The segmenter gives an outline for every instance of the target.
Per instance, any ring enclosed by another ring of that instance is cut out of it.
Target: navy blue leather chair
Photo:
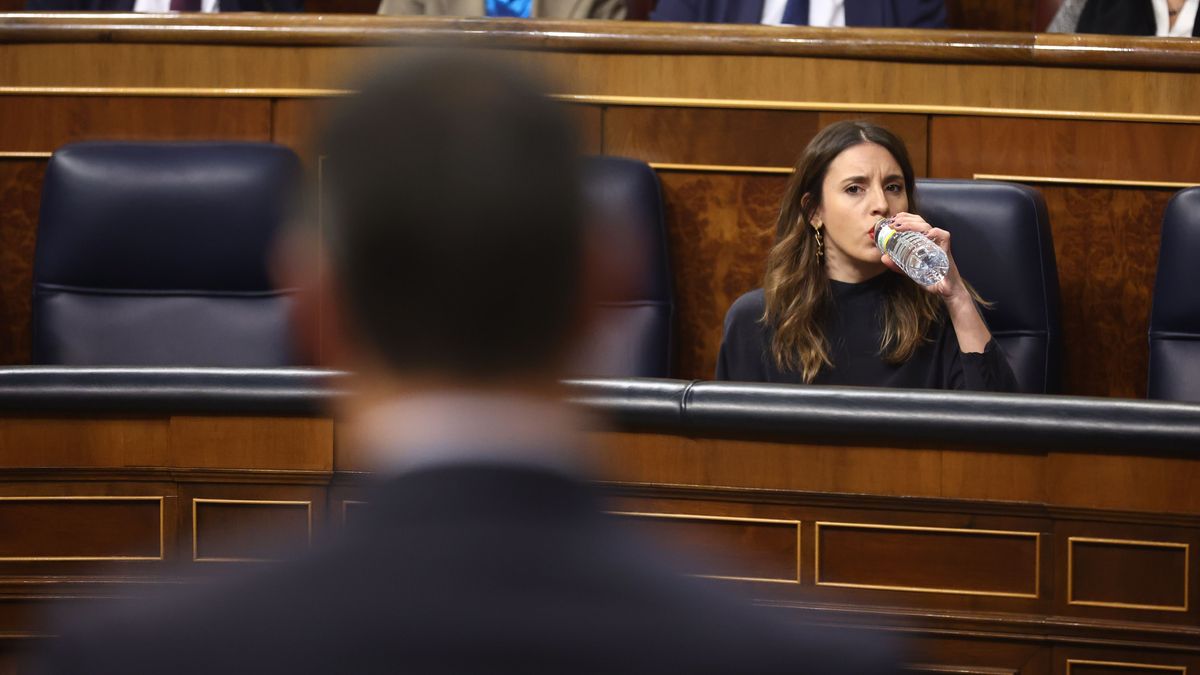
[[[964,276],[993,307],[982,312],[997,343],[1006,351],[1022,393],[1057,393],[1061,382],[1061,338],[1058,277],[1050,227],[1044,202],[1038,191],[1016,184],[983,181],[918,179],[915,193],[922,215],[933,225],[951,232],[953,255]]]
[[[1149,353],[1148,398],[1200,402],[1200,269],[1197,265],[1197,255],[1200,251],[1200,188],[1190,188],[1178,192],[1167,205],[1161,231],[1161,239],[1149,329]]]
[[[674,303],[659,181],[653,170],[643,162],[624,157],[590,157],[585,170],[585,190],[593,226],[600,228],[600,239],[614,254],[611,263],[618,267],[622,282],[614,297],[607,298],[600,305],[600,322],[593,340],[588,360],[576,375],[600,377],[669,377],[672,359]]]
[[[64,365],[160,365],[262,367],[295,365],[286,321],[291,300],[287,293],[273,290],[266,257],[283,220],[300,166],[293,152],[278,145],[243,143],[81,143],[62,147],[52,156],[45,175],[33,277],[33,362]]]

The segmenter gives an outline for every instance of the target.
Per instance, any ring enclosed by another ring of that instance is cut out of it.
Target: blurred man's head
[[[550,100],[535,80],[491,56],[442,54],[417,56],[377,73],[363,84],[360,94],[343,101],[322,139],[323,227],[343,331],[356,349],[369,351],[371,359],[396,374],[491,381],[532,373],[555,374],[571,347],[579,321],[583,240],[580,170],[573,129],[560,105]]]

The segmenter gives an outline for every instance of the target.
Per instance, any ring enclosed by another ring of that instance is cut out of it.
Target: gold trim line
[[[53,153],[46,151],[31,151],[27,152],[19,151],[13,151],[11,152],[0,152],[0,160],[9,159],[47,159],[51,157]]]
[[[1067,675],[1071,675],[1071,669],[1073,665],[1087,665],[1102,666],[1129,669],[1141,669],[1171,671],[1177,672],[1186,675],[1187,671],[1187,666],[1169,666],[1153,664],[1112,661],[1106,661],[1079,659],[1067,659],[1066,664],[1066,671]]]
[[[1192,182],[1179,182],[1107,179],[1079,178],[990,174],[977,173],[972,176],[977,180],[998,180],[1014,182],[1059,185],[1077,185],[1119,187],[1133,187],[1179,189],[1193,187],[1200,184]]]
[[[917,114],[963,116],[1007,117],[1186,124],[1200,123],[1200,116],[1179,114],[1084,111],[925,104],[902,104],[858,102],[806,101],[602,95],[598,94],[552,94],[551,98],[565,102],[603,105],[626,106],[808,111],[819,112],[860,112],[866,114]],[[350,95],[357,92],[351,89],[304,87],[281,88],[263,87],[136,87],[0,86],[0,95],[179,97],[314,98]]]
[[[0,501],[45,501],[49,502],[64,501],[90,501],[95,502],[118,501],[157,501],[159,518],[159,551],[157,556],[16,556],[0,557],[0,562],[85,562],[108,561],[118,562],[139,561],[162,561],[165,557],[165,496],[124,496],[108,495],[102,496],[65,495],[61,496],[0,496]]]
[[[1067,537],[1067,605],[1090,606],[1158,611],[1187,612],[1190,606],[1189,572],[1190,568],[1190,544],[1182,542],[1171,542],[1080,537]],[[1074,596],[1074,546],[1076,542],[1138,548],[1183,549],[1184,557],[1183,592],[1185,602],[1181,605],[1160,605],[1103,601],[1076,600]]]
[[[836,587],[958,595],[995,597],[1028,598],[1036,599],[1040,597],[1041,559],[1041,533],[1036,532],[919,526],[818,521],[814,523],[814,585]],[[910,586],[821,581],[820,551],[822,526],[846,529],[894,530],[905,531],[952,533],[1030,538],[1034,539],[1035,547],[1034,592],[1030,593]]]
[[[796,533],[796,570],[794,579],[697,574],[689,575],[696,577],[723,580],[792,584],[800,584],[802,568],[801,529],[802,521],[798,520],[692,514],[616,511],[607,511],[609,515],[643,518],[749,523],[794,526]]]
[[[684,171],[707,172],[736,173],[777,174],[791,174],[794,170],[790,167],[752,166],[740,165],[720,165],[650,162],[649,166],[655,170],[668,171]]]
[[[1106,121],[1135,121],[1161,123],[1200,123],[1200,115],[1082,111],[926,104],[904,104],[856,102],[804,101],[670,97],[630,96],[575,94],[552,94],[551,98],[567,102],[622,106],[673,107],[727,109],[781,110],[823,112],[845,112],[919,114],[962,116],[1017,117]]]
[[[168,97],[200,97],[263,98],[311,98],[343,96],[355,93],[355,90],[316,88],[281,88],[259,87],[236,88],[218,87],[71,87],[3,86],[0,90],[0,95],[86,96]]]
[[[312,500],[265,500],[210,498],[192,498],[192,562],[274,562],[278,559],[262,558],[206,557],[198,557],[198,510],[197,505],[203,503],[216,504],[265,505],[304,506],[306,510],[307,522],[307,546],[312,547]]]

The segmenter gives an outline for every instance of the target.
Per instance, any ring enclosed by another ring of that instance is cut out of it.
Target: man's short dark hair
[[[548,99],[536,80],[494,56],[444,53],[411,57],[377,73],[336,111],[323,139],[323,219],[344,307],[352,330],[395,370],[491,379],[546,367],[562,355],[578,309],[582,240],[580,171],[574,130],[560,104]]]

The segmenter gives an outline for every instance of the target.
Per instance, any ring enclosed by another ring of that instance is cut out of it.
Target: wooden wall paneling
[[[194,483],[180,486],[180,536],[177,543],[182,559],[202,564],[238,562],[250,563],[284,559],[302,554],[324,537],[327,520],[325,486]]]
[[[777,175],[709,173],[686,171],[660,171],[677,307],[675,377],[711,379],[714,375],[725,311],[739,295],[761,285],[766,256],[773,242],[775,221],[787,176]]]
[[[1051,224],[1059,273],[1064,344],[1064,393],[1138,398],[1145,397],[1148,369],[1148,330],[1163,213],[1175,189],[1152,189],[1050,186],[1033,184],[1044,195]]]
[[[276,143],[287,146],[297,153],[307,166],[311,167],[317,158],[313,155],[315,138],[314,134],[318,132],[329,107],[332,103],[331,99],[315,98],[282,98],[272,100],[271,140]]]
[[[931,121],[930,134],[933,153],[931,171],[935,177],[970,177],[973,173],[1002,174],[1070,179],[1185,182],[1200,183],[1200,168],[1190,159],[1200,152],[1200,125],[1078,120],[1056,120],[1020,118],[934,116]]]
[[[818,115],[813,112],[672,107],[608,106],[604,119],[605,153],[632,157],[653,163],[754,166],[786,169],[791,167],[808,142],[818,131]]]
[[[24,497],[0,496],[0,530],[6,534],[0,541],[0,562],[104,559],[109,560],[162,560],[166,550],[164,526],[166,519],[164,497],[113,497],[109,496],[69,497]]]
[[[314,473],[314,478],[326,480],[333,467],[333,420],[318,418],[251,417],[199,417],[179,416],[171,419],[171,446],[173,467],[188,468],[276,470]]]
[[[981,528],[931,528],[926,526],[841,522],[816,523],[815,571],[817,585],[882,590],[1036,599],[1041,596],[1041,536],[1035,531],[985,530]]]
[[[166,566],[175,561],[177,503],[175,486],[160,474],[132,472],[124,476],[112,475],[103,480],[65,480],[65,476],[48,471],[44,480],[26,473],[19,480],[7,479],[0,488],[0,532],[4,533],[0,547],[0,594],[18,589],[35,595],[60,594],[65,590],[54,581],[70,580],[71,592],[85,595],[96,592],[85,583],[97,579],[159,576],[165,573]],[[43,583],[30,585],[21,580],[42,579]]]
[[[694,485],[888,495],[941,496],[940,454],[937,450],[808,445],[801,450],[795,444],[679,437],[654,434],[607,433],[594,436],[600,453],[596,461],[600,479],[626,483]]]
[[[1043,645],[1013,639],[991,638],[953,638],[919,635],[911,635],[904,638],[904,646],[909,655],[909,664],[905,670],[918,673],[961,673],[967,675],[1051,675],[1051,650]]]
[[[819,130],[836,121],[862,119],[890,128],[905,141],[918,175],[922,177],[926,173],[927,116],[917,115],[682,107],[630,106],[608,106],[604,120],[605,153],[628,156],[654,163],[747,166],[791,169],[808,143]]]
[[[32,283],[32,271],[42,184],[46,163],[46,159],[24,159],[0,157],[0,268],[3,272],[0,276],[0,364],[24,364],[30,361],[30,326]]]
[[[673,558],[678,568],[690,574],[777,583],[799,584],[801,571],[800,522],[795,520],[755,518],[740,516],[719,516],[654,510],[633,512],[618,510],[614,513],[626,526],[638,529],[646,536],[658,542],[671,542]]]
[[[271,139],[271,103],[265,99],[240,98],[83,96],[0,96],[0,118],[6,121],[0,128],[0,152],[25,151],[53,151],[65,143],[84,140],[224,140],[265,141]]]
[[[1055,543],[1060,563],[1056,572],[1061,592],[1055,608],[1059,614],[1120,621],[1167,623],[1193,626],[1200,624],[1200,611],[1193,599],[1200,575],[1196,554],[1200,539],[1195,528],[1184,526],[1186,521],[1175,527],[1145,524],[1118,524],[1095,521],[1067,521],[1056,524]]]
[[[1185,675],[1200,668],[1200,657],[1194,653],[1189,654],[1123,649],[1109,649],[1057,646],[1053,649],[1051,657],[1054,675]]]
[[[81,418],[69,417],[35,418],[0,417],[0,468],[25,468],[32,467],[65,468],[88,467],[100,469],[118,467],[167,467],[170,448],[169,424],[166,418]]]
[[[311,49],[295,46],[252,46],[205,44],[74,43],[57,44],[0,44],[0,83],[6,86],[139,89],[146,88],[201,89],[191,93],[210,96],[232,90],[259,89],[337,89],[345,87],[355,73],[390,49],[366,47],[327,47]]]

